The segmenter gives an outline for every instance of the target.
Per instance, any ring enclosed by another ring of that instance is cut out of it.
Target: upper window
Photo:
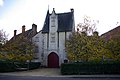
[[[55,36],[55,33],[51,33],[51,36]]]
[[[52,19],[51,22],[55,22],[55,19]]]
[[[55,27],[55,19],[51,19],[51,27]]]
[[[54,19],[57,17],[55,16],[50,17],[53,19]]]
[[[39,42],[39,37],[35,37],[35,42]]]
[[[56,27],[52,25],[51,27]]]
[[[51,19],[51,27],[55,27],[55,19]]]
[[[55,33],[51,33],[51,43],[54,43],[55,41]]]
[[[55,41],[55,36],[51,37],[51,43],[54,43]]]
[[[35,53],[39,53],[39,49],[38,46],[35,46]]]
[[[54,15],[52,15],[51,18],[51,27],[55,27],[56,20],[56,16]]]

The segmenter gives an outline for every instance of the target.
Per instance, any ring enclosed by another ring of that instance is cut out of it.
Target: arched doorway
[[[59,58],[57,54],[53,52],[51,52],[48,56],[48,67],[51,68],[55,68],[59,67]]]

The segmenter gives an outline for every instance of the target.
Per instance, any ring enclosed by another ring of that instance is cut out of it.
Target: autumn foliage
[[[17,38],[12,40],[7,43],[1,48],[0,57],[2,59],[18,60],[22,61],[29,60],[33,59],[34,47],[33,43],[25,37],[21,35],[22,36],[17,37]]]
[[[69,38],[69,39],[66,40],[66,45],[65,43],[66,48],[67,56],[70,61],[91,61],[95,60],[97,61],[112,60],[120,60],[120,41],[118,40],[111,39],[107,40],[103,37],[98,35],[98,33],[95,28],[96,24],[97,23],[92,22],[91,24],[91,20],[88,19],[90,18],[85,18],[83,23],[78,24],[77,29],[77,31],[72,33]]]

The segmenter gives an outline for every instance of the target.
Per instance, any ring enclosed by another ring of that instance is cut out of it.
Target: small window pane
[[[52,26],[50,27],[54,27],[56,26]]]
[[[35,40],[35,42],[39,42],[39,37],[36,37]]]
[[[54,16],[50,18],[54,19],[57,17]]]
[[[55,41],[55,37],[51,37],[51,42],[54,43]]]
[[[35,46],[35,53],[39,53],[39,49],[38,46]]]
[[[55,22],[55,19],[52,19],[51,22]]]

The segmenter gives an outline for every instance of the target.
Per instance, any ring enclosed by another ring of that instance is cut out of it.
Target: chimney
[[[74,12],[74,9],[73,8],[69,9],[72,11],[70,12]]]
[[[22,28],[22,33],[25,33],[25,25],[23,25]]]
[[[14,36],[16,36],[17,30],[14,30]]]
[[[32,29],[33,37],[37,32],[37,25],[36,24],[32,24]]]

